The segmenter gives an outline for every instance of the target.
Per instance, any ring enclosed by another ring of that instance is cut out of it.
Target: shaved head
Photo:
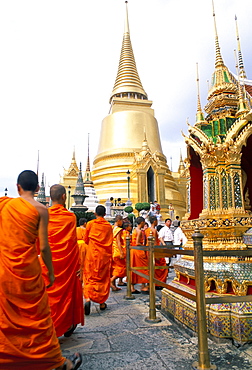
[[[66,191],[64,186],[58,184],[54,184],[56,185],[51,186],[50,191],[50,195],[51,199],[53,202],[57,202],[61,200],[62,199],[62,195],[66,194]]]
[[[37,188],[38,184],[38,177],[36,173],[30,170],[25,170],[19,174],[17,181],[17,184],[21,186],[24,191],[30,191],[35,192]]]
[[[106,213],[106,210],[104,206],[102,205],[98,205],[95,210],[96,215],[100,217],[104,217]]]
[[[116,215],[115,220],[116,221],[123,220],[123,217],[120,215]]]

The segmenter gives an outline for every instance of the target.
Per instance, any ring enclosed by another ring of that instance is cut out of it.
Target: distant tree
[[[124,208],[124,211],[129,214],[133,212],[133,207],[132,206],[128,206]]]
[[[143,203],[136,203],[135,205],[135,209],[139,212],[144,209],[143,206],[144,208]]]
[[[128,218],[132,225],[134,225],[135,215],[133,213],[129,213],[131,214],[128,214],[127,218]]]
[[[150,203],[146,202],[142,203],[143,205],[143,209],[147,211],[150,210]]]

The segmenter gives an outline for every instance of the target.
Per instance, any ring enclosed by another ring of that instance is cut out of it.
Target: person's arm
[[[43,260],[48,270],[49,284],[47,288],[51,287],[53,284],[55,279],[54,274],[52,259],[51,251],[48,240],[48,213],[47,209],[43,207],[42,209],[42,206],[39,210],[40,217],[38,235],[39,235],[39,239],[40,253]]]
[[[137,246],[142,245],[141,242],[141,229],[140,231],[137,227],[136,231],[137,230],[136,244]]]
[[[89,237],[90,225],[90,221],[89,221],[86,226],[86,227],[83,239],[86,244],[88,245],[89,241]]]
[[[162,245],[166,245],[164,241],[164,230],[163,229],[165,228],[162,228],[159,232],[158,236],[159,234],[159,240],[161,241]]]
[[[120,230],[117,235],[116,238],[117,245],[120,253],[120,259],[123,259],[124,257],[124,253],[121,243],[121,234],[122,230]]]

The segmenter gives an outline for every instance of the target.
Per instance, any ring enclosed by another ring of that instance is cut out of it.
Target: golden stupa
[[[98,198],[102,204],[110,197],[119,198],[126,201],[129,197],[133,204],[140,202],[148,202],[157,200],[161,206],[162,214],[167,212],[169,203],[172,203],[176,213],[182,217],[185,212],[185,201],[168,167],[166,158],[162,151],[158,125],[152,106],[152,101],[148,100],[148,96],[143,87],[137,71],[130,36],[128,18],[127,1],[126,4],[126,20],[118,71],[113,90],[110,97],[111,106],[109,115],[102,122],[98,151],[93,164],[92,177]],[[128,182],[128,170],[130,174],[130,181]]]

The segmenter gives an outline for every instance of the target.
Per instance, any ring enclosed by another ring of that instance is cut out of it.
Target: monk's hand
[[[54,283],[55,279],[54,273],[48,273],[48,277],[50,282],[49,285],[46,286],[46,288],[50,288]]]
[[[80,279],[81,275],[81,271],[79,269],[76,273],[77,277],[79,277]]]
[[[124,252],[120,252],[120,259],[124,259]]]

